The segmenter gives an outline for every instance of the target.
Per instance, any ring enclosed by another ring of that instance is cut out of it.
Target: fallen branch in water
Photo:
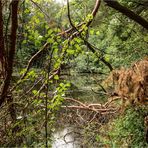
[[[69,123],[71,122],[76,124],[82,126],[86,124],[94,122],[95,123],[99,125],[101,125],[105,123],[108,123],[110,119],[111,119],[118,115],[118,113],[120,113],[121,106],[119,106],[115,105],[116,100],[118,101],[119,97],[118,99],[114,98],[111,99],[105,103],[86,103],[79,101],[81,100],[70,98],[64,98],[65,101],[64,102],[63,106],[61,106],[61,107],[64,112],[65,113],[61,112],[62,119],[64,119],[64,121],[62,122],[68,121]]]
[[[66,101],[77,103],[79,105],[66,105],[61,107],[63,108],[81,110],[92,111],[98,113],[102,113],[100,114],[105,113],[115,113],[119,108],[111,106],[110,106],[112,102],[119,99],[115,98],[111,100],[110,100],[104,104],[97,103],[91,104],[93,103],[89,104],[86,104],[81,102],[81,101],[71,98],[65,98]]]
[[[85,110],[97,112],[108,112],[115,111],[117,110],[113,108],[99,109],[91,108],[87,106],[86,107],[80,106],[76,106],[72,105],[74,106],[62,106],[62,108],[76,109],[80,109]]]

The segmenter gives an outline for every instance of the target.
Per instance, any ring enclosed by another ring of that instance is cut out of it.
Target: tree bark
[[[3,21],[2,8],[3,10],[2,5],[2,0],[0,0],[0,76],[4,76],[4,55],[5,47],[4,43],[3,28]]]
[[[11,3],[11,27],[10,42],[8,57],[7,61],[8,65],[6,71],[7,69],[6,74],[6,76],[2,90],[1,95],[0,102],[0,106],[4,103],[8,93],[9,88],[12,75],[13,69],[13,63],[15,54],[16,42],[16,38],[18,23],[18,15],[17,17],[18,10],[18,6],[19,0],[13,0]]]

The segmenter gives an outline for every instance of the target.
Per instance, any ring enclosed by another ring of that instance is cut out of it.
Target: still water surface
[[[97,74],[84,74],[77,76],[78,75],[68,76],[64,76],[64,79],[70,80],[70,81],[72,85],[71,89],[67,92],[67,94],[69,97],[82,100],[83,102],[87,102],[96,103],[101,102],[104,100],[100,99],[101,94],[97,93],[100,89],[99,82],[100,84],[100,76]],[[72,124],[70,127],[66,127],[62,129],[57,129],[57,130],[53,135],[53,139],[52,148],[81,148],[81,144],[74,133],[75,129],[72,128]]]

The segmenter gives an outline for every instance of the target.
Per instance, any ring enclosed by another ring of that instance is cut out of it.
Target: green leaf
[[[35,96],[36,95],[38,91],[37,90],[33,90],[32,92]]]
[[[53,30],[49,29],[48,31],[48,35],[51,35],[53,32]]]
[[[96,35],[99,35],[101,33],[98,31],[97,30]]]
[[[75,40],[77,43],[81,43],[81,39],[79,38],[75,38]]]
[[[76,49],[79,51],[81,50],[80,46],[77,44],[75,44]]]
[[[68,54],[72,55],[76,52],[74,50],[70,49],[68,49],[67,52]]]
[[[26,44],[27,42],[27,40],[23,40],[22,44]]]
[[[36,18],[35,21],[36,25],[37,24],[40,22],[39,19]]]
[[[55,80],[59,80],[59,76],[57,75],[55,75],[54,78]]]
[[[53,43],[54,42],[53,38],[48,38],[47,42],[49,43]]]
[[[90,34],[93,35],[95,34],[95,31],[94,30],[90,30]]]
[[[64,86],[64,83],[60,83],[59,86],[62,87]]]

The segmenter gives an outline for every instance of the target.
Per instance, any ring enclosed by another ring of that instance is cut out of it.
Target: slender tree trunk
[[[2,5],[2,0],[0,0],[0,78],[4,77],[4,70],[5,72],[4,67],[4,55],[5,47],[4,43],[3,28],[3,21],[2,8],[3,10]]]
[[[6,77],[4,81],[4,83],[1,94],[0,102],[0,106],[4,103],[8,94],[10,83],[12,75],[13,69],[13,63],[15,54],[16,42],[16,38],[18,23],[18,15],[17,17],[18,10],[18,6],[19,0],[13,0],[11,3],[11,28],[10,41],[10,45],[8,55],[7,61],[8,65],[6,71]]]

